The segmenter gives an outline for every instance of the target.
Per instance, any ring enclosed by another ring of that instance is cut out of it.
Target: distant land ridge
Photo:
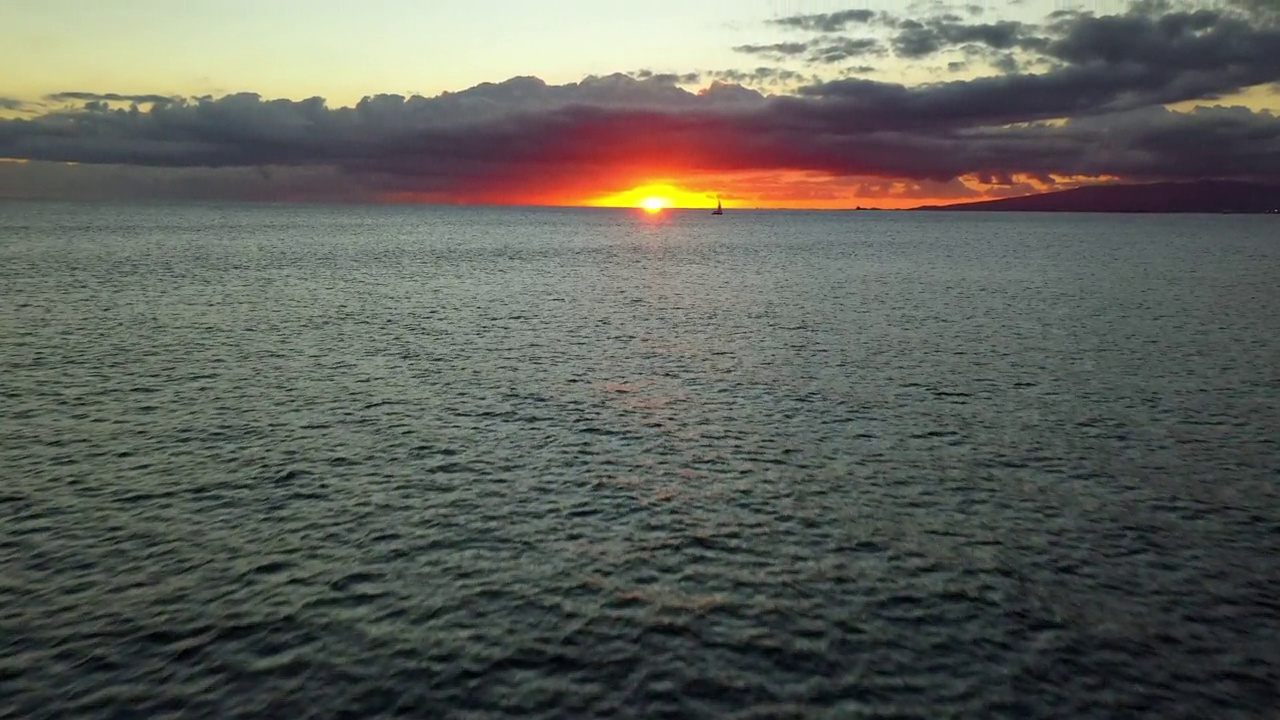
[[[914,208],[918,210],[956,211],[1097,212],[1130,213],[1269,213],[1280,210],[1280,185],[1224,180],[1201,180],[1203,181],[1132,184],[1096,185],[1040,194],[942,206],[934,205]]]

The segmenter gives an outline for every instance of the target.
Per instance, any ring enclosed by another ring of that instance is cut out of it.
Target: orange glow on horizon
[[[1057,191],[1075,187],[1120,181],[1120,178],[1053,175],[1044,179],[1017,174],[1001,185],[970,175],[946,183],[870,177],[840,177],[801,171],[764,171],[727,174],[700,174],[681,179],[642,181],[630,189],[594,195],[589,193],[590,179],[573,188],[551,184],[527,193],[518,188],[472,197],[448,197],[409,192],[383,196],[387,202],[617,208],[637,210],[656,216],[668,209],[711,210],[720,198],[725,209],[842,210],[854,208],[892,210],[972,202]]]

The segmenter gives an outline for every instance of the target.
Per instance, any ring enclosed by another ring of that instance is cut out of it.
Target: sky
[[[891,2],[887,0],[470,0],[466,2],[210,0],[7,0],[0,8],[0,197],[95,199],[224,199],[341,202],[406,202],[712,206],[720,197],[727,207],[896,207],[1001,197],[1098,183],[1227,177],[1280,182],[1280,0],[1052,0]]]

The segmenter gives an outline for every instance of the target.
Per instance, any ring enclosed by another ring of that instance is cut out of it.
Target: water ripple
[[[8,204],[0,228],[0,350],[0,717],[806,717],[1264,717],[1280,705],[1280,509],[1279,466],[1280,248],[1256,217],[1106,218],[802,214],[672,215],[657,223],[610,212],[201,206],[158,208]]]

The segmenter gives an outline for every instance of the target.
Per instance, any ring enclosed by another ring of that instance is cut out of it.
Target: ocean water
[[[0,203],[0,716],[18,718],[536,718],[565,717],[1272,718],[1280,700],[1280,225],[1270,217],[758,212],[637,214],[629,211],[197,205],[132,206]]]

